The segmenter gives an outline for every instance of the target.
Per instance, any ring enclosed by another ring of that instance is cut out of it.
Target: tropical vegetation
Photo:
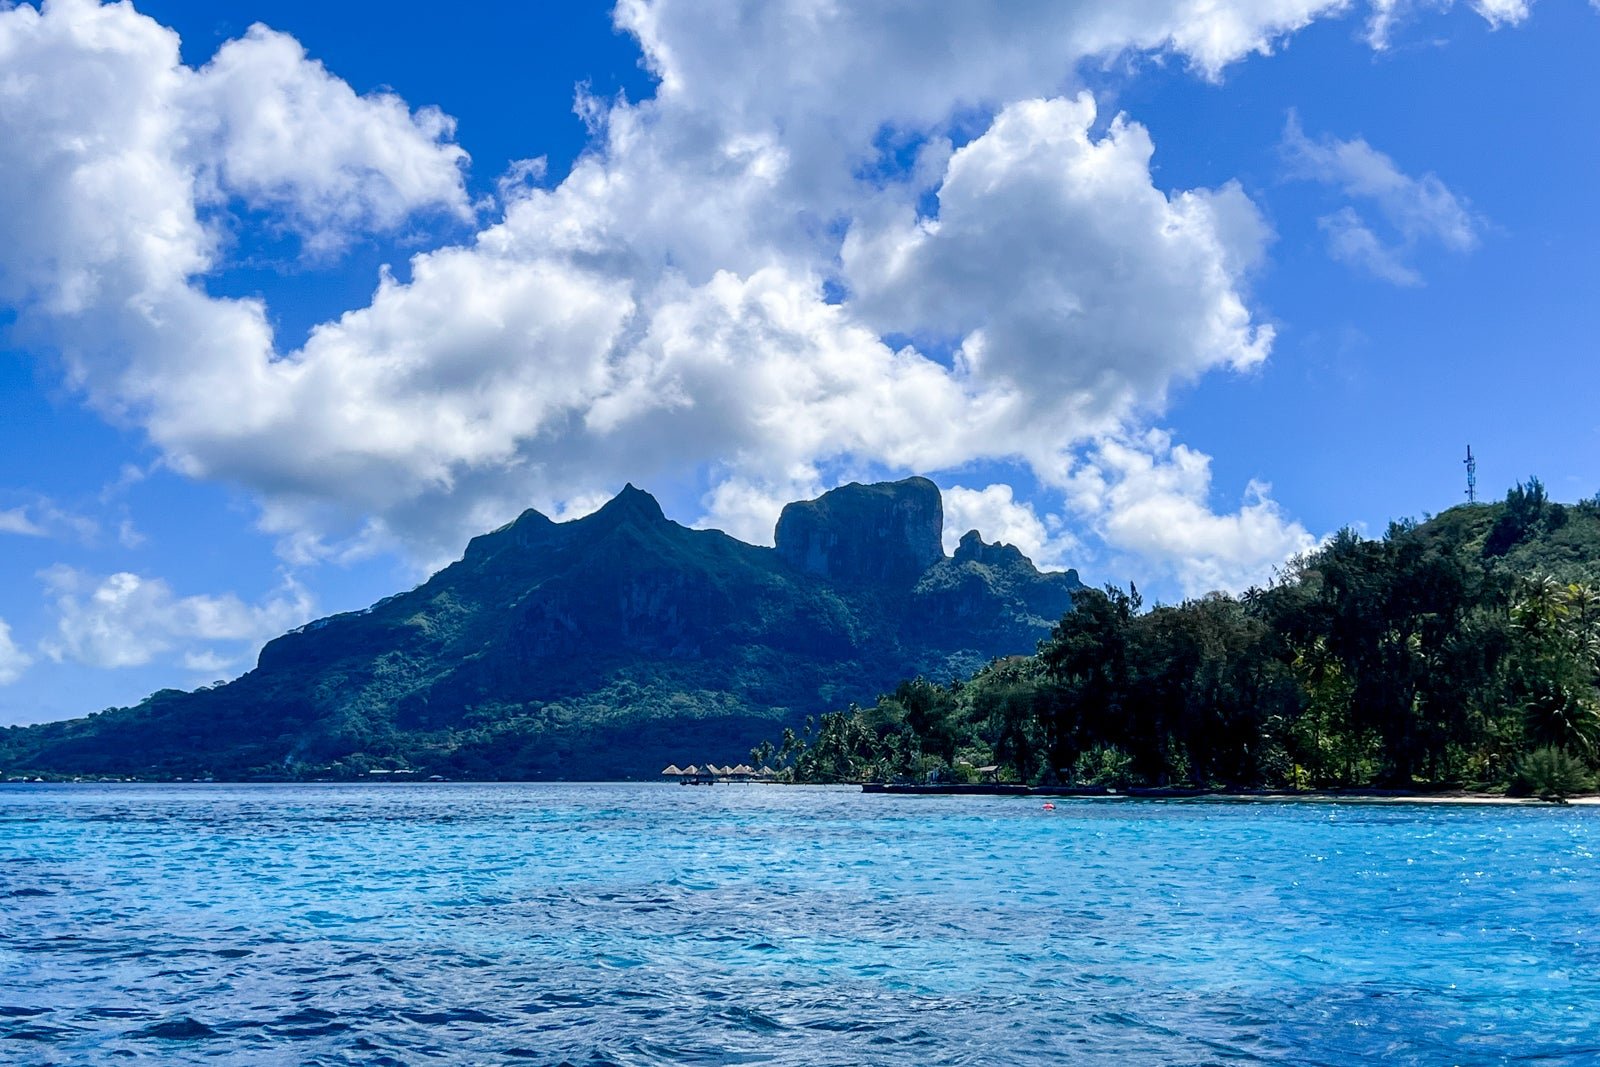
[[[1425,522],[1399,521],[1374,540],[1347,529],[1284,567],[1269,585],[1232,596],[1219,593],[1146,610],[1136,587],[1084,591],[1033,655],[998,659],[974,674],[944,684],[917,677],[866,705],[833,712],[758,749],[797,782],[993,780],[1040,784],[1248,789],[1457,788],[1505,790],[1555,798],[1590,789],[1600,747],[1600,497],[1571,506],[1552,502],[1535,478],[1492,505],[1458,507]]]

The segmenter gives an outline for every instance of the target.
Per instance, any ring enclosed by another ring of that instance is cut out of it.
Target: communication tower
[[[1464,462],[1466,469],[1467,484],[1466,495],[1469,504],[1476,504],[1476,462],[1469,443],[1467,450],[1467,454]]]

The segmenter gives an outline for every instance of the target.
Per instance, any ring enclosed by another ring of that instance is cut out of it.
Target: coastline
[[[1035,786],[1011,784],[962,784],[922,785],[879,783],[795,783],[775,781],[725,782],[729,785],[780,787],[786,789],[858,789],[864,795],[933,797],[950,796],[1135,801],[1193,801],[1251,803],[1308,803],[1321,804],[1487,806],[1600,806],[1600,794],[1583,794],[1556,800],[1460,790],[1414,791],[1387,789],[1316,790],[1214,790],[1149,787],[1131,787],[1119,790],[1106,787]],[[452,785],[553,786],[616,785],[668,786],[676,783],[640,779],[418,779],[390,780],[363,778],[341,779],[52,779],[0,778],[0,787],[25,788],[36,786],[139,786],[164,788],[325,786],[346,787],[377,786],[392,789],[410,787],[440,788]]]
[[[1324,803],[1537,806],[1600,806],[1600,795],[1573,796],[1560,801],[1465,791],[1424,792],[1382,789],[1323,791],[1261,790],[1237,791],[1140,787],[1117,790],[1101,787],[1034,786],[999,784],[904,785],[883,783],[863,783],[860,788],[866,794],[905,796],[995,796],[1127,800],[1194,800],[1247,802],[1301,802]]]

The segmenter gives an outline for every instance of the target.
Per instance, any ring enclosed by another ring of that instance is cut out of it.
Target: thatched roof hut
[[[660,772],[664,776],[682,776],[685,772],[675,765],[670,765]]]

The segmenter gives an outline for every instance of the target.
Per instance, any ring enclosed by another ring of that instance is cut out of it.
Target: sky
[[[1015,3],[659,0],[474,5],[469,16],[418,3],[0,2],[0,724],[54,720],[239,675],[278,632],[410,587],[528,506],[565,520],[589,512],[630,481],[652,492],[672,519],[768,544],[780,506],[849,481],[928,475],[944,490],[948,542],[970,527],[1094,583],[1133,581],[1156,601],[1245,589],[1345,525],[1377,536],[1391,519],[1436,513],[1463,501],[1468,443],[1487,498],[1532,475],[1565,501],[1600,493],[1596,179],[1600,174],[1600,6],[1581,0],[1019,0]]]

